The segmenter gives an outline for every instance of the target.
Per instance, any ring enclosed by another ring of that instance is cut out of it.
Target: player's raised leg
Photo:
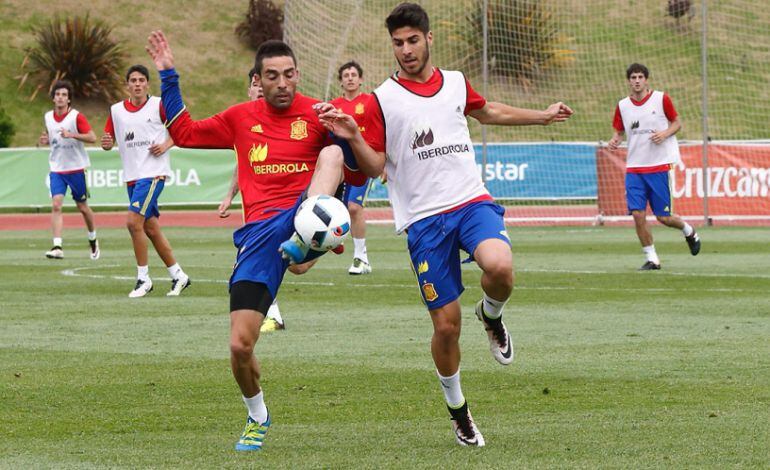
[[[496,238],[483,240],[474,251],[474,259],[483,272],[481,278],[481,285],[483,293],[483,298],[477,302],[475,312],[478,318],[483,324],[488,336],[491,354],[500,364],[507,365],[513,361],[514,355],[511,337],[502,319],[503,309],[512,291],[514,279],[511,248],[509,244],[502,240]]]

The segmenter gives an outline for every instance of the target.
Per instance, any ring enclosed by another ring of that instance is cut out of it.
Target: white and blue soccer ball
[[[302,241],[312,249],[318,251],[327,251],[340,246],[350,230],[350,214],[342,201],[327,195],[318,195],[307,198],[300,206],[295,215],[294,222],[295,230]]]

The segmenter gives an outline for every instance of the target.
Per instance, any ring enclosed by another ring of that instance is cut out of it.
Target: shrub
[[[486,13],[488,25],[488,55],[491,75],[507,77],[518,80],[525,89],[529,89],[537,79],[542,78],[547,70],[565,65],[574,60],[574,51],[568,48],[570,38],[559,32],[554,20],[552,12],[547,3],[539,0],[489,0]],[[479,52],[476,57],[481,58],[483,35],[483,3],[479,1],[472,23],[474,27],[471,32],[475,47]]]
[[[249,0],[249,8],[244,21],[237,25],[235,29],[236,34],[242,42],[255,51],[264,41],[272,39],[283,39],[283,33],[282,26],[284,18],[282,9],[275,6],[272,0]]]
[[[12,139],[15,134],[15,128],[10,116],[6,114],[1,104],[0,105],[0,148],[9,147],[11,143]]]
[[[20,86],[29,78],[37,85],[30,100],[42,89],[49,91],[55,80],[66,79],[72,83],[75,96],[113,101],[122,96],[124,82],[121,75],[124,68],[125,53],[123,47],[110,38],[112,28],[97,20],[91,21],[87,14],[85,17],[75,17],[63,20],[57,17],[35,30],[37,44],[27,50],[27,56],[22,66],[23,75]]]

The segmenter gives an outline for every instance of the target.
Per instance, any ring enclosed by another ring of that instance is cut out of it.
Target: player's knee
[[[434,334],[442,341],[447,342],[456,341],[459,339],[461,330],[459,322],[455,322],[447,319],[434,322]]]
[[[344,157],[342,151],[339,146],[333,145],[322,148],[317,161],[317,167],[323,169],[338,169],[342,171]]]
[[[153,239],[157,236],[159,235],[160,231],[158,227],[151,226],[147,226],[145,223],[143,226],[144,233],[150,238]]]
[[[136,220],[133,218],[129,218],[126,223],[126,227],[131,234],[138,234],[144,231],[142,219]]]
[[[52,211],[55,212],[62,212],[63,200],[62,198],[55,198],[53,199],[52,200]]]
[[[76,204],[77,209],[81,212],[80,213],[85,215],[89,213],[89,206],[85,203],[80,203],[80,202]]]
[[[249,361],[253,355],[256,338],[252,341],[251,338],[247,338],[242,335],[233,335],[230,344],[230,349],[231,355],[236,361],[241,363]]]
[[[358,215],[363,212],[363,208],[361,205],[354,203],[348,203],[347,207],[351,217],[352,218]]]
[[[657,221],[664,225],[671,225],[672,221],[672,217],[670,216],[656,216]]]
[[[484,272],[496,285],[510,289],[512,288],[514,280],[514,276],[512,264],[512,260],[507,257],[499,257],[485,263],[484,268]]]

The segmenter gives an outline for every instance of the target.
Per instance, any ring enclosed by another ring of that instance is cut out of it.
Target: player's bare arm
[[[674,121],[670,123],[669,127],[665,130],[656,132],[651,135],[650,138],[655,144],[660,144],[668,138],[677,133],[681,128],[681,122],[678,117]]]
[[[608,148],[611,150],[616,150],[622,142],[623,140],[624,132],[619,131],[615,130],[613,136],[608,143]]]
[[[369,177],[378,177],[384,170],[386,158],[384,152],[376,152],[366,143],[354,118],[351,116],[341,112],[328,103],[320,103],[314,106],[320,121],[325,128],[335,134],[336,136],[347,140],[354,154],[360,170]]]
[[[148,38],[148,43],[145,48],[151,57],[158,71],[159,70],[168,70],[174,68],[174,58],[169,44],[163,32],[159,30],[152,31]]]
[[[101,138],[101,146],[103,150],[111,150],[114,145],[114,140],[113,136],[109,133],[105,133]]]
[[[229,217],[230,213],[228,210],[232,203],[232,201],[239,192],[238,179],[238,169],[236,164],[234,169],[231,181],[231,184],[225,197],[220,204],[218,208],[218,213],[220,218],[224,218]]]
[[[532,109],[518,108],[497,102],[488,102],[482,108],[471,111],[469,114],[483,124],[502,125],[548,125],[554,122],[563,122],[570,118],[573,114],[573,110],[563,103],[559,102],[551,104],[547,109],[541,111]]]
[[[92,144],[96,142],[96,136],[93,130],[89,131],[90,132],[84,134],[71,132],[66,129],[62,128],[60,131],[60,135],[64,138],[70,138],[75,139],[81,141],[85,143],[90,143]]]

